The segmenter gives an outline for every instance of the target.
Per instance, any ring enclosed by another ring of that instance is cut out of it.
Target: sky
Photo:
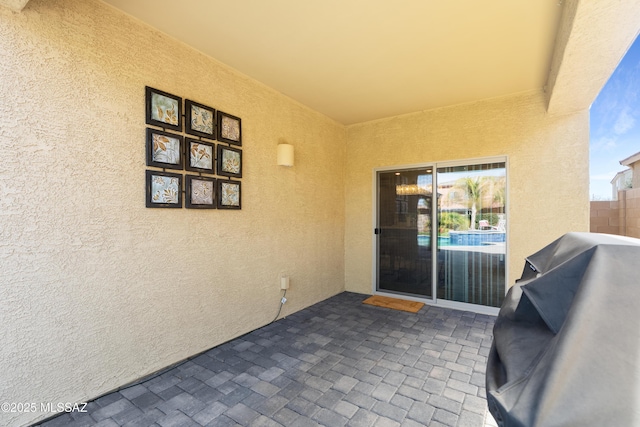
[[[618,162],[640,151],[640,37],[638,37],[628,51],[591,106],[590,111],[590,190],[591,200],[608,200],[612,199],[611,182],[617,172],[627,169]]]

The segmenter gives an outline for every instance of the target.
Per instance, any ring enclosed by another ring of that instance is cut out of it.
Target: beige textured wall
[[[527,93],[512,96],[428,111],[348,127],[348,140],[346,178],[345,281],[347,291],[369,293],[373,290],[372,263],[373,228],[372,209],[373,168],[380,167],[507,155],[508,159],[508,286],[522,273],[524,258],[569,231],[589,231],[588,167],[588,111],[562,116],[551,117],[545,113],[545,101],[543,93]]]
[[[636,162],[631,165],[632,173],[632,188],[640,188],[640,161],[639,161],[637,162]]]
[[[344,204],[343,199],[346,131],[343,126],[94,0],[32,0],[20,14],[0,7],[0,250],[0,362],[0,402],[72,402],[86,400],[268,323],[276,314],[280,300],[279,273],[283,270],[292,276],[284,316],[344,290]],[[217,211],[145,209],[145,154],[144,91],[145,84],[242,117],[244,162],[242,211]],[[296,146],[296,165],[290,169],[276,166],[276,146],[282,139]],[[47,414],[5,414],[0,414],[0,425],[23,425]]]

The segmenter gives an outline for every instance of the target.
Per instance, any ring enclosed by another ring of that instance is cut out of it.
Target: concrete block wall
[[[590,205],[590,231],[595,233],[616,234],[620,233],[619,227],[620,223],[619,214],[619,201],[592,201]]]
[[[618,200],[614,201],[592,201],[590,205],[590,231],[598,233],[612,234],[640,238],[640,187],[618,192]]]
[[[626,191],[626,231],[625,235],[631,237],[640,238],[640,188],[634,188]]]

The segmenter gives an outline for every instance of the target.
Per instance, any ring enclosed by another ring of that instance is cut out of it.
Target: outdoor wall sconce
[[[277,151],[277,165],[282,166],[290,167],[294,165],[294,147],[289,144],[278,144]]]

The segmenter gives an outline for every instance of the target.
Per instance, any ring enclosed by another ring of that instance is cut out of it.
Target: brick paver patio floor
[[[280,426],[434,426],[458,426],[481,427],[495,423],[487,413],[484,387],[486,360],[490,347],[495,317],[425,305],[417,314],[360,304],[367,295],[344,292],[199,355],[151,379],[106,395],[88,404],[88,412],[64,414],[43,423],[44,427],[73,426],[162,426],[244,426],[257,427]]]

